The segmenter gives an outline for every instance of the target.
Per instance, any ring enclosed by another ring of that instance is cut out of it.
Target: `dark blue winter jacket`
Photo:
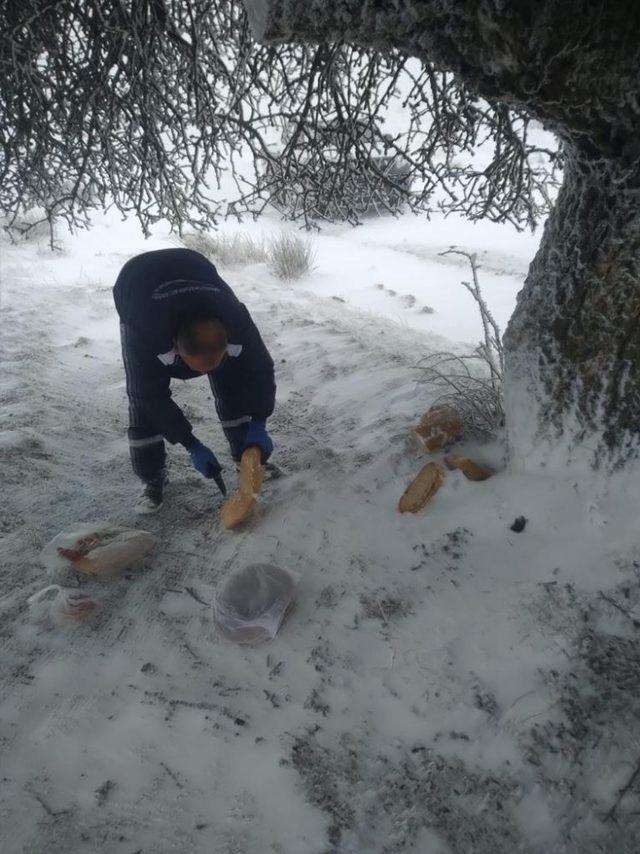
[[[170,378],[188,379],[202,375],[189,369],[174,351],[174,338],[183,316],[194,317],[201,309],[205,316],[215,315],[226,329],[228,342],[227,354],[221,365],[209,374],[220,416],[233,421],[268,418],[274,410],[275,390],[273,362],[248,311],[218,274],[214,266],[201,254],[184,247],[147,252],[130,259],[121,270],[114,287],[114,300],[121,322],[123,349],[130,405],[142,411],[151,425],[171,443],[186,443],[191,437],[191,424],[171,397]]]

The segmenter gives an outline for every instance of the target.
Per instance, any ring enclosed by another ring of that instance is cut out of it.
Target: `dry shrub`
[[[181,243],[188,248],[198,251],[210,260],[225,267],[245,266],[250,264],[267,262],[272,273],[277,277],[284,280],[298,279],[314,268],[315,252],[311,242],[293,233],[287,233],[275,236],[267,240],[263,237],[256,238],[240,232],[232,233],[208,233],[201,232],[184,235]]]
[[[449,352],[440,352],[432,354],[421,361],[422,380],[441,390],[441,394],[434,400],[433,406],[449,406],[461,415],[465,434],[489,437],[494,436],[504,423],[503,393],[504,357],[500,330],[487,305],[479,285],[477,255],[452,248],[440,254],[457,254],[467,258],[471,267],[473,282],[461,282],[475,300],[480,314],[483,330],[483,339],[471,354],[459,355]]]
[[[199,252],[209,259],[226,267],[241,266],[257,263],[266,262],[268,255],[268,248],[264,238],[255,238],[243,233],[215,233],[211,234],[199,232],[185,235],[182,239],[184,246]]]
[[[311,241],[293,233],[284,233],[272,239],[269,246],[268,255],[269,266],[272,273],[280,279],[289,280],[300,278],[308,273],[314,268],[315,250]]]

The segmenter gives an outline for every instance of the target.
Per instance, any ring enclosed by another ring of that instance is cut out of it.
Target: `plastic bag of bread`
[[[46,545],[41,554],[42,563],[52,572],[70,569],[95,577],[114,577],[137,564],[152,550],[156,543],[156,537],[147,531],[100,524],[73,527],[62,532]]]
[[[271,564],[252,564],[232,571],[220,584],[214,598],[213,609],[215,625],[224,637],[242,644],[255,644],[272,639],[277,633],[294,599],[299,575]]]
[[[29,597],[27,601],[32,621],[41,625],[61,627],[70,627],[88,622],[96,615],[99,609],[99,604],[96,600],[80,591],[65,589],[55,583],[46,587]]]
[[[431,408],[424,414],[415,430],[416,435],[427,450],[432,452],[440,450],[453,442],[463,433],[463,423],[460,415],[453,407],[443,405]]]
[[[264,469],[261,452],[258,447],[251,447],[246,450],[241,457],[238,489],[224,504],[221,510],[222,521],[226,528],[231,529],[238,527],[248,518],[255,506],[263,485],[264,475]]]

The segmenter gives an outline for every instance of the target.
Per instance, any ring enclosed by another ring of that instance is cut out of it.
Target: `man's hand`
[[[274,447],[272,439],[266,430],[266,421],[252,420],[248,426],[242,449],[243,452],[249,448],[254,447],[258,447],[262,452],[262,460],[264,464],[272,454]]]
[[[226,487],[221,474],[222,468],[214,453],[207,447],[197,440],[188,448],[193,467],[202,474],[205,478],[214,479],[222,494],[226,496]]]

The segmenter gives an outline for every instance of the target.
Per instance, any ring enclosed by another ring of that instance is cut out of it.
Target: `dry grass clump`
[[[251,264],[265,262],[268,255],[268,247],[264,238],[255,238],[241,232],[231,233],[193,233],[185,235],[182,239],[182,243],[188,248],[198,251],[210,260],[218,263],[225,267],[244,266]]]
[[[308,273],[313,269],[316,254],[313,245],[310,240],[306,239],[295,233],[285,233],[273,238],[270,242],[268,253],[269,267],[273,274],[282,280],[290,280],[300,278]]]
[[[188,248],[198,251],[210,260],[225,267],[236,267],[259,263],[267,263],[270,270],[275,276],[283,280],[290,280],[301,278],[313,269],[315,257],[315,250],[310,240],[306,239],[295,233],[285,233],[268,238],[251,236],[240,232],[232,233],[211,233],[190,233],[182,237],[182,244]]]
[[[493,437],[504,423],[503,393],[504,357],[500,330],[487,305],[479,285],[477,255],[452,248],[440,254],[457,254],[467,258],[470,264],[473,282],[461,282],[476,301],[483,329],[483,339],[471,354],[460,355],[449,352],[440,352],[432,354],[421,361],[422,381],[427,382],[441,391],[432,407],[448,407],[458,413],[462,421],[464,434]]]

